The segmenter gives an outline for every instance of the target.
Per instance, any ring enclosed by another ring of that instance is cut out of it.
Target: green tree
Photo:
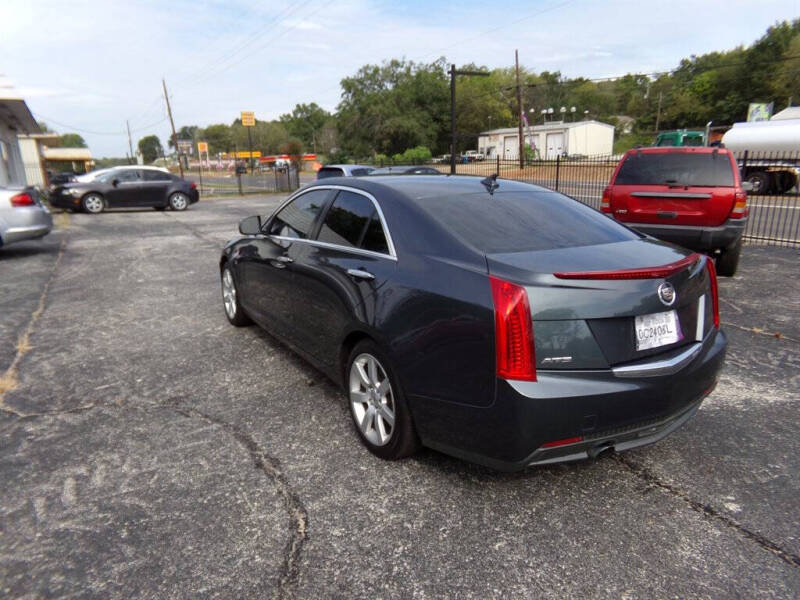
[[[230,126],[223,124],[213,124],[203,129],[200,137],[209,144],[209,153],[214,154],[231,151],[233,150],[233,138]]]
[[[164,153],[163,148],[159,139],[156,135],[149,135],[142,138],[138,141],[138,147],[139,151],[142,155],[144,163],[151,163]]]
[[[82,136],[76,133],[68,133],[60,135],[60,146],[70,148],[86,148],[88,147],[85,141]]]
[[[301,140],[306,149],[315,149],[318,140],[331,115],[315,103],[313,102],[309,104],[297,104],[290,114],[281,115],[280,122],[284,124],[289,134]]]

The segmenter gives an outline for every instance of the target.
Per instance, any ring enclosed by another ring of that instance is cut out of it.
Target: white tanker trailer
[[[753,184],[753,193],[759,194],[774,193],[784,193],[797,186],[800,173],[800,118],[780,120],[735,123],[722,137],[722,144],[736,155],[743,180],[748,181]]]

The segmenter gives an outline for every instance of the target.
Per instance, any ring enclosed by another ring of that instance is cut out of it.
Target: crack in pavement
[[[26,415],[5,404],[5,393],[15,390],[19,384],[18,377],[18,366],[23,356],[31,350],[30,338],[39,319],[44,311],[49,289],[61,262],[69,237],[69,233],[65,231],[57,256],[50,273],[43,287],[37,307],[31,315],[28,325],[19,337],[16,346],[16,353],[10,365],[0,377],[0,410],[18,417],[25,417]]]
[[[618,463],[625,467],[635,475],[649,484],[658,488],[677,498],[702,515],[719,522],[772,553],[791,566],[800,567],[800,556],[782,548],[764,536],[747,528],[730,517],[720,512],[712,506],[693,499],[687,494],[672,485],[661,480],[658,476],[648,469],[619,454],[613,454],[612,458]]]
[[[800,343],[800,341],[788,336],[786,336],[779,332],[772,332],[756,327],[747,327],[726,321],[722,321],[722,325],[733,327],[743,331],[792,342],[796,343]]]
[[[277,492],[282,498],[289,517],[290,537],[284,549],[284,557],[278,584],[273,597],[279,599],[293,597],[293,588],[299,579],[299,561],[303,546],[308,537],[308,514],[298,494],[294,490],[283,472],[279,460],[263,450],[252,437],[236,425],[193,408],[182,408],[173,402],[162,406],[189,418],[199,418],[228,431],[249,452],[255,467],[263,471],[275,486]]]

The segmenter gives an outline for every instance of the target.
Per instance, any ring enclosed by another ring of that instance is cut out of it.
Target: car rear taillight
[[[197,189],[197,184],[194,182],[190,182],[190,188],[194,190],[195,189]]]
[[[490,281],[495,311],[496,361],[496,370],[499,377],[514,380],[536,381],[535,354],[532,319],[527,293],[524,287],[490,276]]]
[[[584,436],[575,436],[577,437],[566,438],[561,440],[546,442],[539,447],[543,449],[547,448],[551,448],[573,444],[581,442],[584,440]]]
[[[716,272],[713,259],[709,257],[706,257],[706,266],[709,276],[711,290],[713,313],[713,321],[716,329],[720,329],[720,322],[719,303],[718,288]]]
[[[700,254],[695,253],[682,259],[666,265],[644,268],[622,269],[607,271],[561,272],[553,273],[556,278],[564,279],[601,280],[619,280],[664,278],[674,274],[694,264],[701,258]]]
[[[734,219],[738,219],[746,217],[749,211],[746,203],[747,197],[746,193],[742,190],[736,190],[734,198],[734,206],[730,214],[730,218]]]
[[[602,195],[601,204],[600,208],[603,213],[610,213],[612,212],[610,204],[611,196],[611,187],[606,187],[603,191]]]
[[[10,202],[12,207],[18,207],[31,206],[35,205],[35,200],[27,193],[21,193],[11,197]]]

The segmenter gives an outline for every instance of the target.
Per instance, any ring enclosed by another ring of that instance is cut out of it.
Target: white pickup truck
[[[466,158],[468,162],[478,161],[482,161],[486,158],[484,154],[479,152],[475,150],[468,150],[462,154],[462,158]]]

